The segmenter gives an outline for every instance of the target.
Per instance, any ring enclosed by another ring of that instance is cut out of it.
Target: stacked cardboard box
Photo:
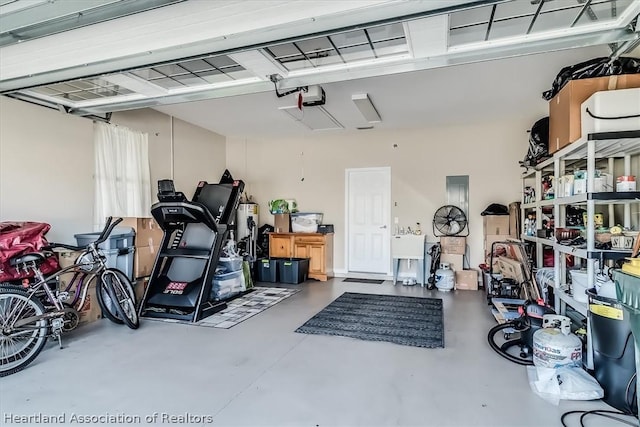
[[[148,286],[149,278],[141,278],[136,281],[134,290],[136,298],[136,301],[140,302],[141,301],[147,286]]]
[[[89,289],[83,306],[78,308],[80,316],[79,325],[87,324],[101,318],[101,310],[97,301],[95,283],[97,282],[93,279],[89,284]],[[56,249],[60,268],[63,269],[75,264],[76,260],[82,253],[82,251],[73,251],[66,249]],[[65,290],[74,276],[74,272],[71,271],[60,276],[60,289]],[[77,281],[75,282],[73,288],[69,289],[70,297],[74,299],[74,294],[76,289]]]
[[[463,270],[464,257],[466,250],[466,237],[456,236],[444,236],[440,238],[441,252],[442,250],[440,261],[442,263],[448,263],[454,272]]]
[[[487,215],[483,217],[483,235],[484,245],[485,263],[489,264],[491,255],[492,245],[495,242],[507,240],[510,236],[509,228],[510,228],[510,215]]]
[[[158,251],[163,237],[163,232],[153,218],[141,218],[129,217],[124,219],[119,225],[133,228],[135,233],[135,238],[134,243],[135,247],[134,272],[134,278],[139,279],[150,275]]]
[[[595,93],[601,91],[640,87],[640,74],[626,74],[603,77],[571,80],[550,100],[549,105],[550,128],[549,133],[549,153],[553,153],[581,138],[581,104]]]
[[[99,319],[102,317],[102,312],[100,307],[97,301],[96,290],[95,286],[91,286],[88,291],[86,297],[85,302],[82,307],[78,310],[80,314],[79,325],[81,325],[89,323]]]
[[[290,226],[291,222],[290,218],[290,214],[286,213],[287,214],[274,214],[274,228],[276,233],[287,233],[291,231],[291,227]]]

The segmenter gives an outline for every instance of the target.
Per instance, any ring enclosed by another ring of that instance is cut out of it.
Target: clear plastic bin
[[[213,284],[211,291],[211,299],[216,300],[224,300],[246,290],[243,271],[237,271],[224,274],[218,274],[214,275]]]
[[[242,269],[243,257],[221,257],[216,268],[216,274],[224,274],[238,271]]]

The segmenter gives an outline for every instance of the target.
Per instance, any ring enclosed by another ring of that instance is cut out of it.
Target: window
[[[95,229],[101,229],[107,216],[122,217],[148,217],[150,213],[151,200],[149,163],[148,156],[148,134],[131,130],[125,127],[96,122],[94,126],[95,174],[95,208],[94,225]]]

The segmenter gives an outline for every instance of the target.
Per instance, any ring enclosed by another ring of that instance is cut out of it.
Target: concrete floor
[[[444,293],[419,287],[348,283],[335,279],[324,283],[312,281],[300,285],[301,292],[228,330],[143,320],[140,329],[133,331],[103,319],[79,329],[66,337],[63,351],[51,341],[35,362],[22,372],[3,378],[0,383],[0,425],[12,425],[10,417],[41,414],[63,416],[66,424],[80,422],[78,416],[126,416],[138,418],[103,425],[153,424],[241,426],[560,426],[560,415],[568,410],[611,409],[602,402],[564,401],[557,407],[536,396],[529,388],[525,368],[500,358],[487,346],[485,333],[495,324],[481,292],[463,291]],[[345,291],[435,297],[444,299],[445,349],[426,349],[339,337],[298,334],[294,330]],[[612,425],[610,420],[589,419],[589,426]],[[579,426],[577,419],[569,418],[569,426]]]

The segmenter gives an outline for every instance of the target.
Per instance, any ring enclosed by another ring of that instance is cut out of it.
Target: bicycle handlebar
[[[74,251],[81,251],[87,248],[83,247],[82,247],[70,245],[59,243],[49,243],[51,244],[42,247],[42,250],[48,251],[53,249],[56,248],[63,248],[68,249]]]
[[[114,221],[112,217],[108,217],[104,228],[98,238],[94,243],[96,246],[105,241],[111,233],[117,224],[123,221],[123,218],[119,218]],[[56,248],[63,248],[68,249],[74,251],[81,251],[87,249],[87,247],[76,246],[60,243],[50,243],[47,245],[40,248],[45,251],[50,251]]]
[[[123,218],[119,218],[112,222],[113,218],[112,216],[108,217],[106,222],[105,227],[100,235],[96,241],[94,242],[96,246],[105,241],[111,233],[117,224],[118,224],[123,221]]]

